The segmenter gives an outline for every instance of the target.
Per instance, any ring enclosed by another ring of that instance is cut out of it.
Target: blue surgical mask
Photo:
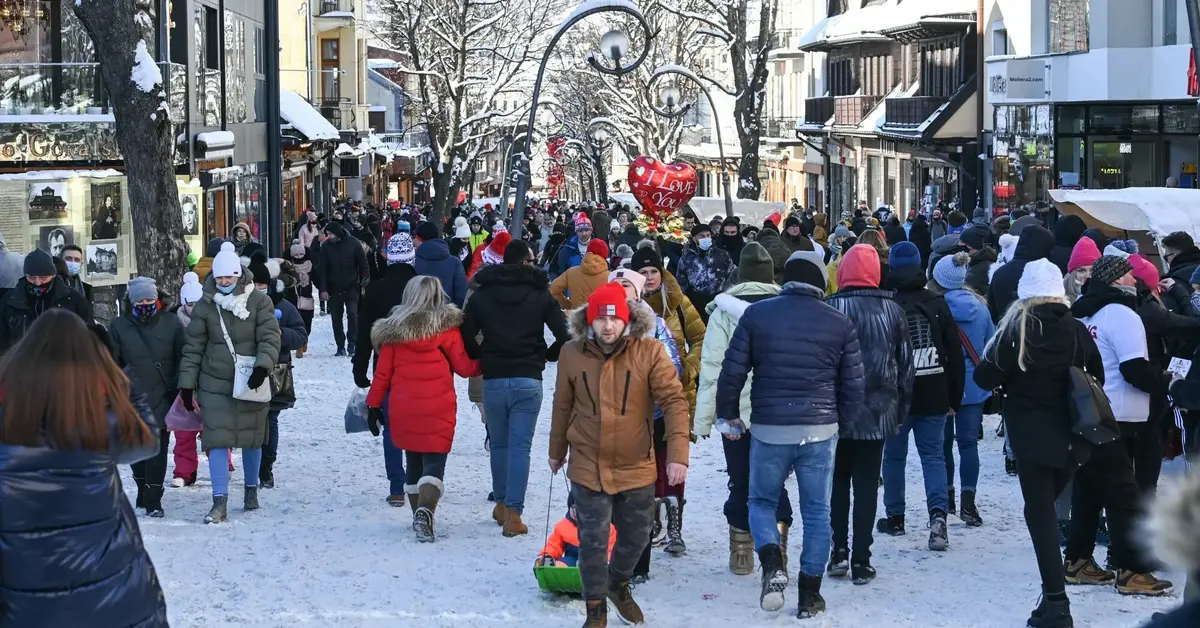
[[[232,293],[235,288],[237,284],[236,283],[229,286],[223,286],[219,284],[216,284],[216,289],[220,292],[224,294],[228,294]]]
[[[696,241],[698,245],[701,250],[707,250],[711,248],[712,244],[712,238],[700,238]]]
[[[66,264],[68,271],[69,276],[75,276],[79,275],[82,266],[80,262],[71,261],[67,261]]]
[[[261,293],[265,295],[269,294],[269,288],[262,288],[260,289],[256,288],[257,292]]]

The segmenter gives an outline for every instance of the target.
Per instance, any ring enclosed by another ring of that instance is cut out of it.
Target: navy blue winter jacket
[[[122,488],[117,467],[153,457],[160,447],[157,438],[145,447],[97,452],[0,445],[0,577],[0,626],[70,626],[74,628],[159,628],[168,626],[165,601],[154,567],[144,547],[134,511]],[[134,404],[156,435],[162,430],[141,396]]]
[[[467,281],[462,262],[456,257],[450,254],[447,241],[440,239],[423,242],[416,251],[414,267],[418,275],[432,276],[438,278],[445,293],[455,305],[461,308],[465,303],[467,288]]]
[[[716,406],[718,419],[740,418],[740,394],[752,369],[751,404],[754,425],[807,426],[840,423],[843,429],[864,431],[872,428],[853,425],[859,418],[858,408],[864,401],[865,379],[856,327],[845,315],[822,301],[824,291],[805,284],[790,281],[778,296],[751,305],[741,318],[726,351],[717,385]]]

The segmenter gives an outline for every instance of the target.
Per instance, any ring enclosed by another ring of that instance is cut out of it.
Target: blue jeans
[[[948,511],[948,499],[945,463],[943,450],[946,415],[916,416],[909,415],[901,426],[900,433],[886,440],[882,470],[884,485],[884,503],[886,516],[905,515],[905,473],[908,450],[909,433],[913,432],[922,468],[928,509],[931,514],[935,510]]]
[[[230,479],[229,464],[229,448],[214,448],[209,451],[208,460],[212,485],[212,496],[227,496]],[[262,448],[256,448],[252,449],[242,448],[242,464],[244,475],[244,482],[246,487],[258,487],[259,474],[262,458]]]
[[[483,407],[490,440],[490,458],[494,501],[519,514],[523,513],[530,466],[530,451],[542,399],[542,380],[529,378],[483,379]]]
[[[953,450],[956,441],[961,462],[959,470],[962,492],[975,492],[978,480],[980,468],[978,445],[978,436],[982,428],[983,404],[971,404],[961,406],[953,418],[947,417],[944,435],[944,453],[948,486],[954,486],[954,464]]]
[[[404,452],[394,444],[390,436],[389,422],[385,419],[382,426],[383,449],[386,473],[390,486],[390,491],[389,495],[394,496],[403,495],[407,492],[405,488],[407,476],[404,465]],[[385,417],[387,417],[389,404],[385,397],[382,409]],[[412,493],[417,492],[413,489]]]
[[[801,573],[814,576],[822,576],[831,548],[830,504],[837,437],[824,441],[802,445],[774,445],[762,442],[751,434],[751,459],[748,502],[750,530],[757,550],[769,545],[778,545],[780,541],[778,527],[778,503],[787,477],[793,469],[796,475],[799,511],[803,524],[803,547],[800,558]]]

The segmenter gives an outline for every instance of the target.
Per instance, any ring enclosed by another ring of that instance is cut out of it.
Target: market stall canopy
[[[1140,251],[1158,264],[1158,240],[1175,231],[1187,232],[1195,239],[1200,239],[1200,190],[1179,188],[1126,188],[1115,190],[1049,190],[1051,197],[1059,211],[1064,214],[1080,216],[1089,228],[1097,228],[1112,237],[1137,240]]]

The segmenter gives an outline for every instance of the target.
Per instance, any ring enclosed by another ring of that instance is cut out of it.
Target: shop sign
[[[1050,97],[1047,82],[1047,67],[1044,59],[1012,59],[1004,62],[1000,67],[1000,72],[989,75],[988,82],[988,90],[994,99],[1009,100],[1046,100]]]
[[[118,161],[122,159],[115,136],[115,127],[113,123],[90,123],[40,123],[0,124],[0,162],[51,161]]]

